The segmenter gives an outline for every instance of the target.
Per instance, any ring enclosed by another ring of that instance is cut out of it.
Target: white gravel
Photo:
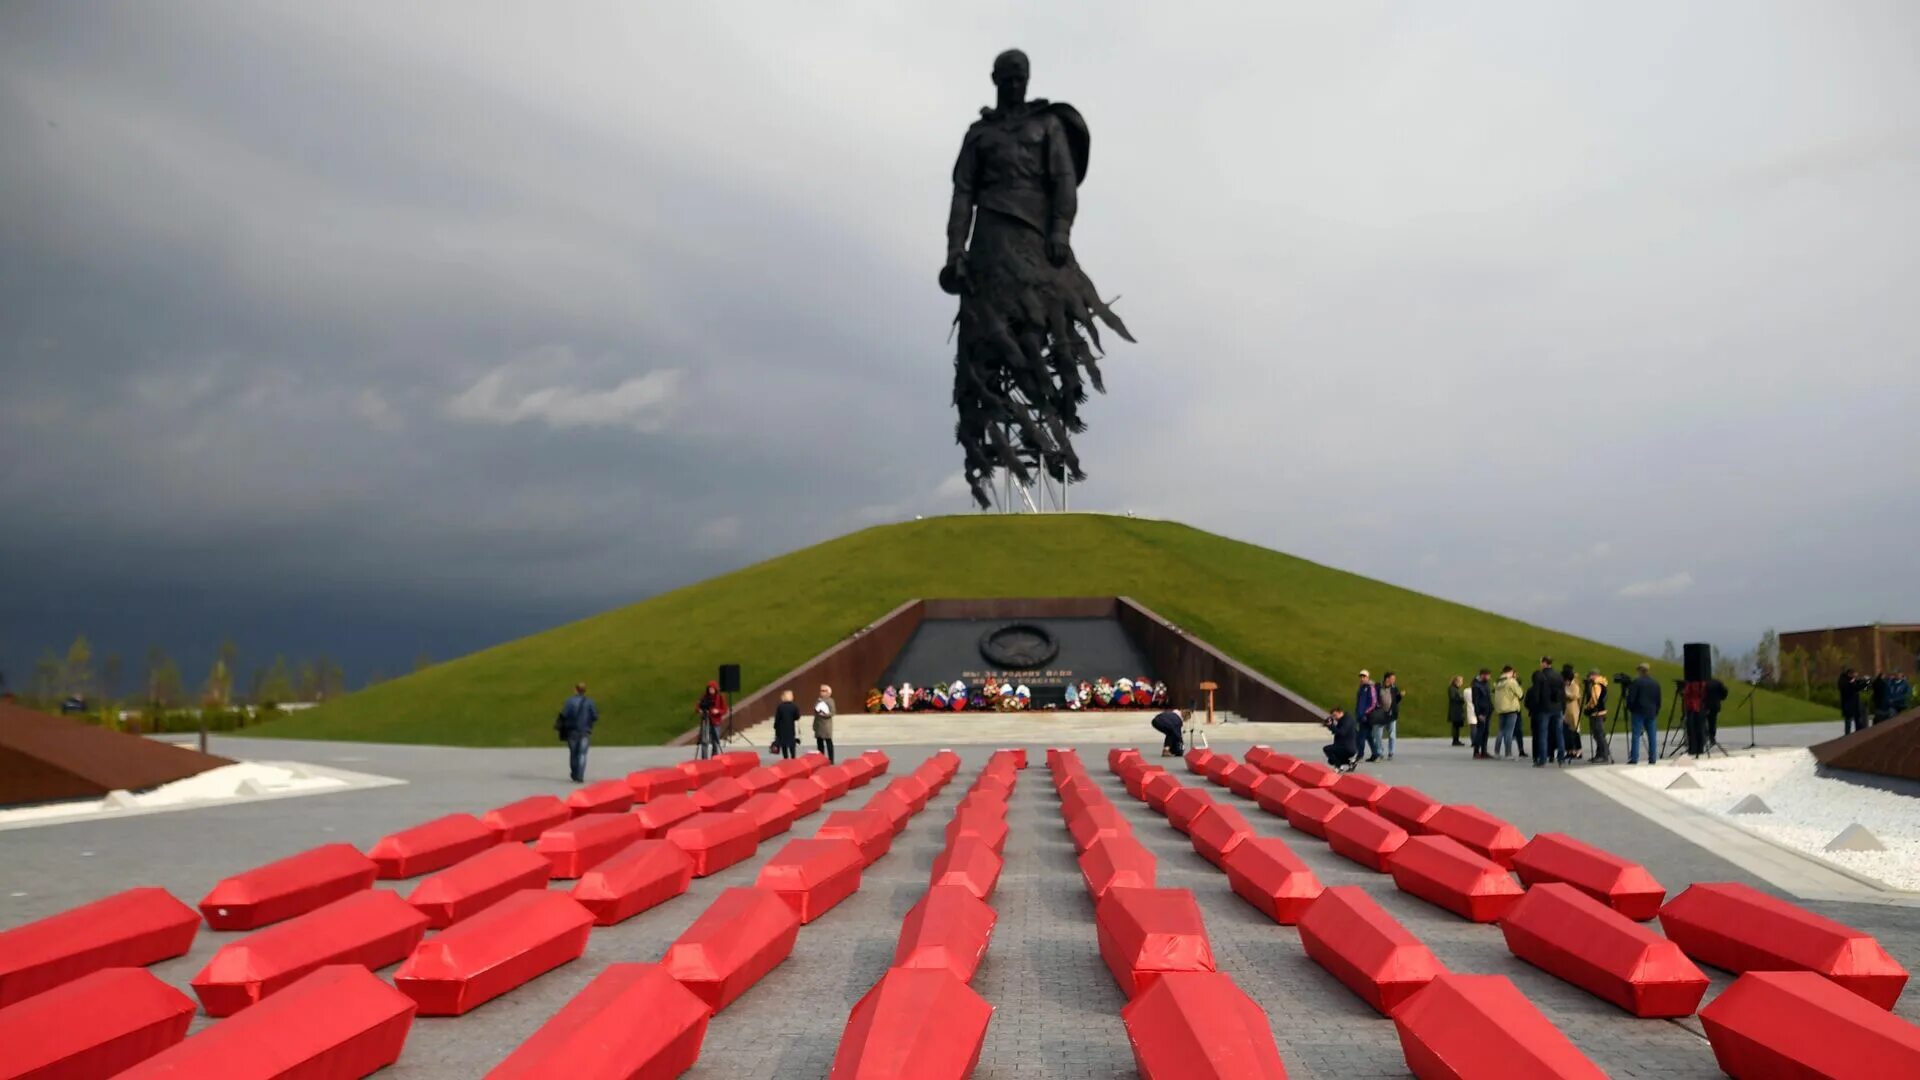
[[[1682,772],[1691,773],[1701,787],[1666,791],[1666,795],[1770,840],[1898,890],[1920,891],[1920,799],[1817,774],[1817,762],[1809,750],[1797,748],[1751,752],[1679,765],[1666,764],[1623,767],[1623,773],[1635,781],[1664,791]],[[1826,845],[1855,822],[1869,829],[1887,850],[1879,852],[1826,851]],[[1767,814],[1729,814],[1729,809],[1747,795],[1758,795],[1772,811]]]
[[[252,799],[317,794],[358,786],[357,775],[292,763],[242,762],[215,769],[140,793],[116,791],[101,799],[69,801],[0,810],[0,829],[45,824],[202,807]]]

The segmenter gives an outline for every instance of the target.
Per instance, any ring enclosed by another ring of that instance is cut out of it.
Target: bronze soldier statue
[[[1078,407],[1087,400],[1086,384],[1105,392],[1097,362],[1100,346],[1096,317],[1129,342],[1134,340],[1119,317],[1102,300],[1072,254],[1071,232],[1077,209],[1077,189],[1087,171],[1090,137],[1085,121],[1069,104],[1026,99],[1030,63],[1023,52],[1011,49],[995,58],[992,76],[999,98],[967,131],[955,167],[946,264],[940,275],[941,288],[960,297],[954,399],[959,416],[956,435],[965,455],[965,473],[977,502],[985,509],[995,469],[1007,470],[1024,486],[1032,482],[1034,469],[1042,467],[1058,482],[1085,478],[1069,435],[1086,429]]]

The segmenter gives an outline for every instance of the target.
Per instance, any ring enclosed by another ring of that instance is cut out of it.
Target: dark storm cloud
[[[575,7],[521,11],[447,6],[38,4],[0,9],[0,496],[12,513],[0,540],[0,663],[12,669],[79,628],[134,650],[248,632],[267,650],[367,647],[361,665],[472,647],[879,520],[961,509],[947,405],[949,303],[933,289],[950,159],[996,50],[1017,41],[1035,56],[1035,91],[1080,103],[1097,134],[1077,247],[1143,340],[1107,363],[1113,393],[1093,406],[1080,506],[1163,514],[1474,603],[1631,644],[1706,635],[1738,648],[1762,626],[1909,617],[1920,600],[1886,539],[1920,524],[1913,453],[1916,253],[1920,78],[1900,50],[1918,28],[1903,5],[1856,5],[1844,21],[1798,4],[1596,9],[1531,3],[1466,15],[1387,6],[1104,8],[1098,31],[1066,12],[859,4]]]

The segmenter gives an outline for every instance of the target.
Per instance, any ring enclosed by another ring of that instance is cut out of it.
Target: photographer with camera
[[[1838,678],[1838,690],[1843,723],[1843,735],[1864,729],[1867,725],[1863,709],[1862,694],[1869,686],[1870,681],[1857,673],[1852,667],[1846,667]]]
[[[1343,709],[1336,707],[1330,711],[1325,723],[1332,733],[1333,741],[1323,749],[1328,765],[1343,773],[1353,771],[1357,766],[1359,754],[1358,741],[1358,724]]]

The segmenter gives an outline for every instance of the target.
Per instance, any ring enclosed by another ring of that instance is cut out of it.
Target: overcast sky
[[[676,4],[40,3],[0,5],[0,669],[22,684],[35,656],[82,630],[130,657],[159,642],[201,668],[214,641],[233,634],[253,664],[278,651],[344,656],[354,677],[456,654],[877,522],[967,509],[949,407],[952,301],[936,289],[952,160],[1002,47],[1029,50],[1033,93],[1079,106],[1094,136],[1075,249],[1141,341],[1115,344],[1079,451],[1093,475],[1075,506],[1166,517],[1628,647],[1699,638],[1740,652],[1764,629],[1920,618],[1911,547],[1920,522],[1920,63],[1920,9],[1909,3],[1058,4],[885,2]]]

